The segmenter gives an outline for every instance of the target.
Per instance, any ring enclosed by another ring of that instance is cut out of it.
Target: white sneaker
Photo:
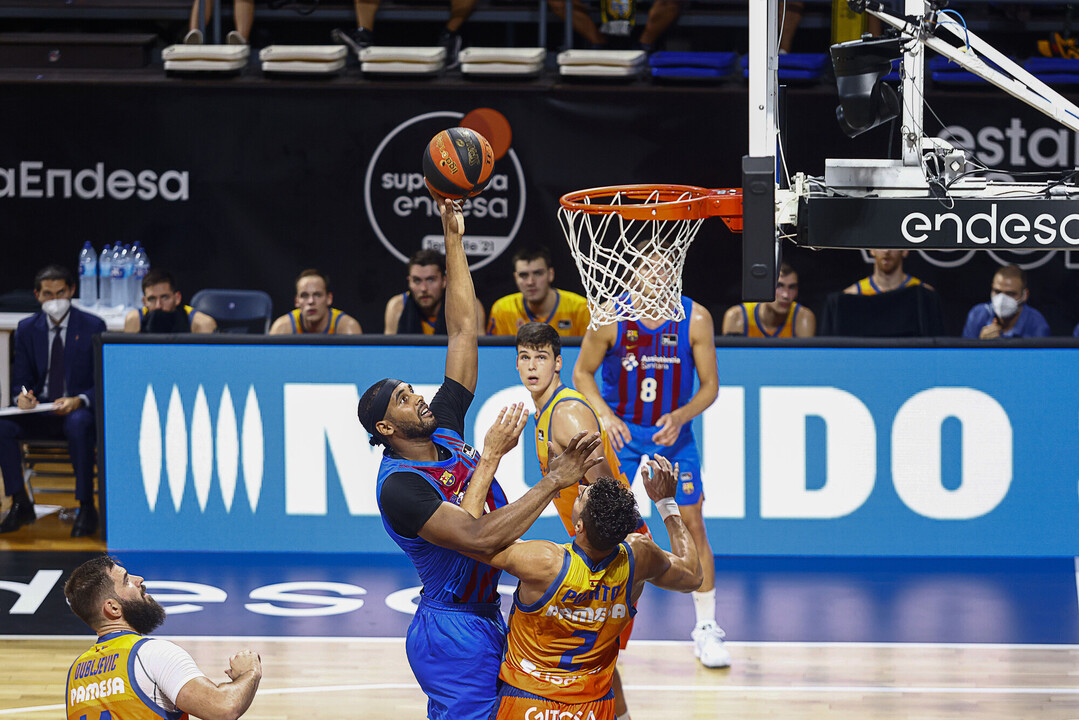
[[[199,29],[195,28],[188,31],[185,35],[183,40],[183,44],[192,45],[199,45],[203,44],[203,34]]]
[[[731,663],[731,656],[724,642],[725,632],[714,623],[708,622],[697,626],[692,632],[691,636],[694,642],[694,654],[706,668],[722,668],[729,667]]]

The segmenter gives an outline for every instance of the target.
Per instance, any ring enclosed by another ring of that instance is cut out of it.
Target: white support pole
[[[902,94],[903,112],[900,133],[903,166],[918,167],[921,163],[921,151],[920,146],[924,123],[924,86],[925,56],[924,47],[919,43],[914,42],[909,44],[903,55]],[[905,0],[904,15],[911,16],[921,15],[924,11],[924,0]]]
[[[777,12],[778,0],[749,0],[749,133],[748,154],[757,157],[775,156],[777,151],[778,119],[777,107],[778,31]]]

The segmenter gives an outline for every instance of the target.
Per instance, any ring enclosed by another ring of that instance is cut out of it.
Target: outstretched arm
[[[478,371],[478,356],[477,339],[480,326],[477,322],[479,311],[476,306],[475,291],[463,245],[464,221],[460,206],[456,201],[431,193],[441,216],[445,238],[446,264],[445,313],[448,337],[446,376],[457,381],[471,392],[475,391]]]
[[[485,437],[482,456],[471,478],[460,507],[477,519],[482,516],[485,502],[498,465],[502,457],[516,446],[529,417],[529,412],[522,403],[516,403],[501,410],[495,423],[488,431]]]
[[[532,524],[546,506],[560,490],[574,485],[598,460],[589,458],[600,442],[598,434],[587,437],[582,433],[573,439],[564,452],[551,461],[548,474],[516,501],[477,518],[453,503],[443,502],[418,532],[419,536],[436,545],[468,554],[489,555],[500,550],[521,536]]]
[[[661,588],[683,592],[695,591],[701,586],[703,575],[695,544],[680,515],[674,498],[679,475],[677,465],[672,467],[667,459],[657,454],[648,464],[651,473],[645,473],[644,482],[647,493],[664,517],[664,523],[671,542],[671,552],[665,551],[644,535],[633,533],[627,539],[634,553],[637,571],[633,593],[637,598],[645,582],[651,582]]]
[[[472,557],[493,567],[503,570],[516,577],[521,581],[519,590],[521,601],[530,604],[537,601],[557,578],[561,570],[565,553],[564,548],[552,542],[543,540],[518,541],[496,553],[488,555],[468,554]]]

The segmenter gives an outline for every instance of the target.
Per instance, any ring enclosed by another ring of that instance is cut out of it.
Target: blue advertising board
[[[720,398],[693,424],[704,465],[705,516],[712,545],[719,555],[1079,556],[1079,382],[1079,350],[1064,348],[939,348],[719,347]],[[116,549],[299,552],[396,552],[379,519],[374,490],[381,449],[371,447],[355,416],[358,397],[370,384],[389,374],[410,382],[429,399],[444,377],[444,346],[104,343],[102,351],[104,464],[109,546]],[[529,397],[517,378],[512,347],[481,347],[479,380],[465,438],[479,446],[501,407]],[[502,460],[497,478],[512,500],[540,479],[531,425],[522,443]],[[550,507],[525,537],[564,538],[564,530]],[[642,513],[662,540],[662,524],[636,482]],[[568,380],[578,349],[566,347],[564,377]]]

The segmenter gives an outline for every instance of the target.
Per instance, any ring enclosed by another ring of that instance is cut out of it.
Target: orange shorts
[[[503,684],[498,699],[498,703],[495,713],[491,715],[491,720],[616,720],[613,690],[609,691],[605,697],[590,702],[571,704],[550,700],[521,690],[507,684]]]

